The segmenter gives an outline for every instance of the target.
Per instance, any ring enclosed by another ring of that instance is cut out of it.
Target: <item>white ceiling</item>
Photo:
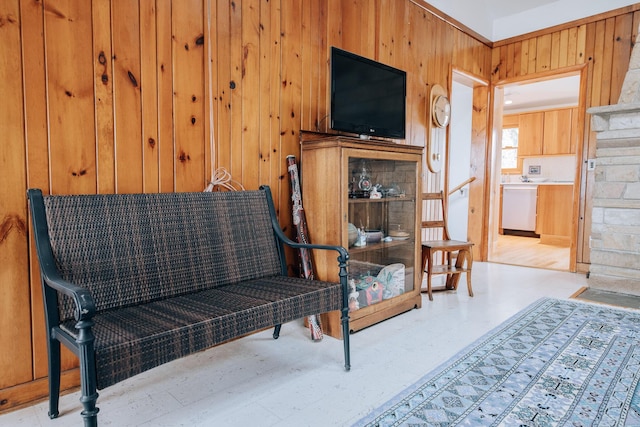
[[[574,76],[564,77],[532,83],[521,83],[508,85],[504,87],[504,98],[505,102],[503,109],[505,113],[515,113],[533,110],[574,106],[578,105],[580,78],[579,74]]]
[[[427,2],[487,39],[493,41],[498,41],[594,15],[637,3],[637,0],[427,0]]]

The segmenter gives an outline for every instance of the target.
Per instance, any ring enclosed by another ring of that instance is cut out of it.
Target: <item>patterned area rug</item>
[[[368,416],[358,422],[357,426],[640,426],[640,400],[635,392],[640,376],[640,311],[613,308],[608,306],[565,300],[543,298],[478,340],[454,357]]]

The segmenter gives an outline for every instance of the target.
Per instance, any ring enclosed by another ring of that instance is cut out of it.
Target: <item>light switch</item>
[[[587,171],[592,171],[595,169],[596,159],[588,159],[587,162]]]

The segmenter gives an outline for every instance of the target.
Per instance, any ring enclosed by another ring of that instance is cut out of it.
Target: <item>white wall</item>
[[[454,81],[452,87],[451,102],[452,108],[450,138],[449,165],[449,188],[453,188],[470,178],[472,117],[473,88]],[[468,193],[469,185],[465,185],[462,192],[457,191],[449,196],[448,215],[449,231],[452,239],[461,240],[467,240],[468,226]]]

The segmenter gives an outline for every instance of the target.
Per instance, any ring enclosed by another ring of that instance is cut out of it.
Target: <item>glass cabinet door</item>
[[[401,295],[414,290],[415,270],[416,180],[418,164],[413,161],[358,157],[348,157],[348,239],[350,258],[349,266],[350,302],[350,311],[354,311]]]

